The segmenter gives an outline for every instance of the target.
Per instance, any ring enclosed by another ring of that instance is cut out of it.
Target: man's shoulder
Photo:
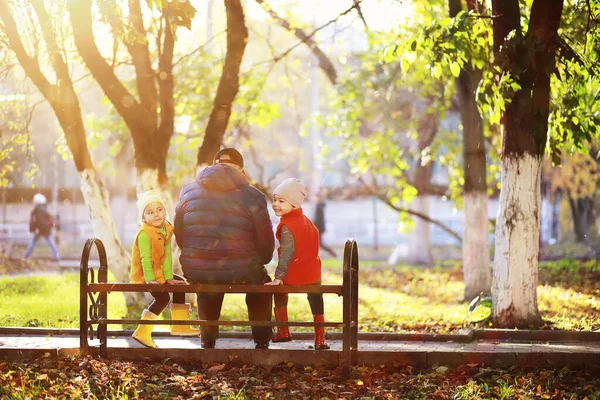
[[[193,180],[183,185],[181,192],[185,192],[198,188],[202,187],[201,186],[196,180]]]
[[[241,190],[247,197],[248,198],[255,201],[260,201],[262,204],[263,200],[266,204],[266,197],[263,192],[262,192],[258,189],[250,184],[248,184],[248,185],[242,188],[241,189]]]
[[[193,180],[183,186],[180,192],[180,201],[185,201],[186,199],[186,195],[187,197],[190,192],[200,191],[203,189],[202,187],[197,181]]]

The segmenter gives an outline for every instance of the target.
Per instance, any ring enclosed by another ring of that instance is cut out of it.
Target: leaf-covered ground
[[[343,378],[340,370],[297,366],[290,363],[267,368],[236,363],[222,364],[177,364],[169,360],[154,363],[84,358],[68,358],[60,361],[43,358],[27,363],[0,363],[0,399],[129,399],[133,398],[148,399],[329,399],[534,399],[600,399],[600,378],[589,372],[560,369],[547,369],[515,367],[507,368],[493,368],[472,364],[451,368],[443,366],[426,369],[419,369],[409,366],[385,367],[354,367],[348,380]]]

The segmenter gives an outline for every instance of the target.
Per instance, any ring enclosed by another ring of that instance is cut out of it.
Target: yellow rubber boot
[[[132,335],[132,337],[144,346],[152,348],[156,348],[157,346],[153,341],[151,335],[154,325],[150,325],[142,324],[144,325],[139,325]],[[143,311],[141,319],[144,320],[157,320],[158,316],[147,309]]]
[[[188,320],[190,312],[190,306],[189,302],[184,304],[171,304],[170,308],[173,320],[181,321],[182,320]],[[176,336],[198,336],[200,332],[198,329],[194,329],[189,325],[171,325],[171,335]]]

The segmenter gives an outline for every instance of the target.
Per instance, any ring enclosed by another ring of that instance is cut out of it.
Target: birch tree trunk
[[[58,45],[52,20],[42,1],[32,2],[32,6],[39,21],[42,36],[56,76],[56,83],[50,83],[40,68],[37,54],[29,55],[23,43],[17,25],[7,2],[0,1],[0,18],[4,24],[0,26],[9,40],[10,47],[26,74],[51,106],[65,135],[66,142],[80,176],[81,190],[87,207],[95,235],[102,240],[106,248],[110,271],[119,279],[127,282],[130,261],[129,255],[120,242],[109,205],[109,198],[105,186],[96,173],[87,146],[85,129],[78,98],[76,94],[66,61]],[[125,294],[127,305],[134,304],[136,297],[131,294]]]
[[[467,64],[462,69],[456,82],[460,106],[461,121],[463,126],[463,158],[465,183],[463,197],[464,221],[464,231],[462,244],[464,291],[464,299],[468,301],[481,294],[490,295],[492,274],[490,262],[488,223],[488,203],[486,173],[487,167],[485,142],[482,119],[477,106],[476,93],[482,74],[482,70],[473,68]],[[454,17],[462,10],[463,6],[459,0],[449,0],[450,17]],[[479,12],[480,3],[473,0],[468,0],[466,4],[469,11]]]
[[[464,299],[468,301],[481,294],[490,295],[492,273],[490,263],[488,219],[488,201],[486,177],[486,153],[482,122],[476,103],[475,94],[476,86],[481,74],[466,67],[459,76],[459,97],[461,101],[461,117],[463,125],[463,151],[465,183],[463,197],[464,221],[464,229],[462,249],[463,261],[463,274],[465,286],[464,293]]]
[[[464,219],[465,229],[463,235],[463,244],[462,248],[463,262],[463,274],[465,286],[464,295],[465,300],[468,301],[481,294],[488,295],[491,293],[492,276],[492,270],[490,260],[490,253],[488,221],[488,198],[487,193],[479,191],[465,193],[463,198],[464,206]]]
[[[90,221],[93,227],[94,235],[102,241],[106,249],[109,268],[119,282],[129,282],[130,255],[124,248],[118,236],[114,220],[110,209],[109,196],[104,184],[94,169],[85,169],[79,172],[81,189],[84,200],[88,210]]]
[[[413,232],[409,239],[408,253],[406,257],[406,262],[413,264],[416,264],[430,266],[433,264],[433,259],[431,249],[431,230],[429,222],[425,221],[420,218],[416,218]],[[412,209],[425,215],[429,215],[430,207],[430,196],[424,194],[418,196],[411,205]]]
[[[513,96],[504,113],[502,121],[502,184],[496,229],[495,255],[492,294],[493,299],[492,320],[496,327],[527,327],[541,324],[541,319],[537,305],[538,260],[539,250],[541,179],[542,159],[547,139],[550,95],[550,76],[555,67],[558,42],[558,28],[560,23],[563,5],[563,0],[533,0],[526,35],[522,33],[520,4],[517,0],[492,0],[493,14],[499,16],[493,20],[494,49],[496,61],[504,71],[514,77],[520,88]]]
[[[417,148],[419,152],[419,156],[414,175],[414,185],[417,190],[419,195],[415,199],[411,208],[423,215],[429,216],[430,200],[427,192],[431,185],[431,181],[433,173],[433,162],[431,161],[424,163],[422,156],[427,149],[432,143],[439,130],[439,117],[436,115],[431,115],[426,111],[420,118],[417,130],[418,136]],[[414,230],[407,250],[406,261],[417,264],[428,265],[433,265],[433,259],[431,251],[431,229],[429,223],[421,218],[416,218]],[[393,255],[400,252],[395,250]],[[390,260],[394,259],[391,255]]]
[[[539,222],[540,200],[541,157],[524,154],[519,157],[505,157],[502,163],[502,187],[499,204],[496,229],[493,283],[493,310],[496,325],[508,327],[515,326],[527,326],[531,323],[538,323],[540,319],[537,303],[537,290],[538,278],[537,269],[539,249]]]

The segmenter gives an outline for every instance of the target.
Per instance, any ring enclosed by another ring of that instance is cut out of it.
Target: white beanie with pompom
[[[297,178],[289,178],[285,180],[273,191],[273,195],[277,195],[281,197],[297,208],[301,207],[302,204],[307,194],[305,185]]]

